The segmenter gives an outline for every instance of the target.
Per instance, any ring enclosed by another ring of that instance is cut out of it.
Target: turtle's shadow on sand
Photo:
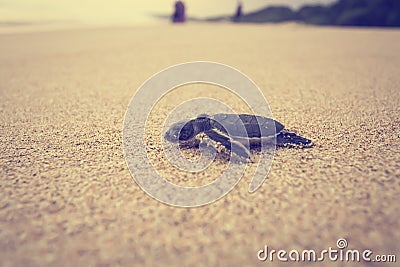
[[[217,152],[213,161],[214,162],[223,163],[227,163],[231,161],[232,163],[237,164],[258,163],[262,152],[262,149],[259,147],[251,148],[252,155],[256,161],[253,162],[240,156],[234,155],[231,157],[230,153],[231,151],[221,145],[216,144],[216,148],[214,145],[214,148]],[[304,146],[293,144],[285,144],[281,146],[276,146],[274,153],[274,158],[277,154],[277,152],[289,149],[292,150],[306,150],[311,149],[317,147],[317,144],[313,143],[309,146]],[[180,149],[187,151],[190,151],[194,153],[200,149],[199,145],[198,143],[195,147],[191,147],[183,145],[180,145]]]

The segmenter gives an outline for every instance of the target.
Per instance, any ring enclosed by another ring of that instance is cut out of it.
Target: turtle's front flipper
[[[291,145],[295,146],[310,147],[312,146],[312,141],[306,138],[300,136],[295,133],[286,131],[285,130],[283,131],[277,135],[277,145],[280,146]]]
[[[197,138],[194,138],[190,139],[186,141],[181,141],[179,144],[180,147],[183,148],[188,148],[186,149],[193,148],[198,148],[200,144],[201,141]]]
[[[228,135],[227,134],[215,129],[208,131],[204,133],[211,139],[222,144],[224,147],[238,155],[245,158],[251,159],[251,154],[248,148],[247,148],[241,143],[233,139]]]

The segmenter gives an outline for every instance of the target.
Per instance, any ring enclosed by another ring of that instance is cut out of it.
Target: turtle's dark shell
[[[256,138],[267,137],[271,137],[280,133],[284,129],[284,125],[270,118],[260,116],[245,114],[216,114],[210,117],[214,120],[214,126],[219,130],[225,133],[229,133],[234,139],[235,136],[240,137]],[[244,133],[242,125],[239,120],[241,120],[245,129],[247,133]]]

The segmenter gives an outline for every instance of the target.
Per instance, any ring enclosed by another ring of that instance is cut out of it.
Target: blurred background
[[[60,0],[56,1],[50,0],[0,0],[0,25],[12,25],[17,26],[19,25],[51,23],[78,23],[100,25],[108,25],[155,22],[158,16],[167,16],[173,13],[174,0],[155,0],[151,1],[139,0],[117,0],[113,1],[101,0]],[[228,16],[233,15],[238,4],[238,0],[185,0],[188,17],[205,18],[219,16]],[[243,0],[243,12],[248,13],[256,11],[268,6],[283,5],[287,6],[293,9],[297,9],[306,4],[331,4],[334,0]]]
[[[230,21],[248,23],[274,23],[291,21],[319,25],[358,26],[400,27],[400,1],[394,0],[298,0],[223,0],[216,1],[210,0],[187,0],[182,2],[185,6],[185,21],[216,22],[223,22]],[[154,23],[171,19],[176,1],[170,0],[155,0],[151,1],[135,0],[120,0],[112,1],[100,0],[66,1],[38,0],[34,1],[22,0],[0,0],[0,30],[7,28],[11,30],[26,27],[34,28],[40,26],[57,27],[61,25],[65,27],[88,26],[111,26]]]
[[[272,23],[292,21],[320,25],[400,27],[400,1],[394,0],[299,0],[221,0],[217,1],[209,0],[198,1],[192,0],[181,1],[185,4],[185,21],[205,21],[209,22],[228,21],[254,23]],[[169,0],[155,0],[151,1],[135,0],[118,0],[114,1],[98,0],[71,1],[63,0],[58,1],[44,0],[29,1],[25,0],[0,0],[0,29],[45,26],[54,28],[62,25],[67,27],[78,26],[110,26],[152,23],[169,20],[174,12],[175,1]]]

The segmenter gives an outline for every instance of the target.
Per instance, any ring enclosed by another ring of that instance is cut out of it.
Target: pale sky
[[[9,21],[16,22],[21,21],[32,22],[63,21],[72,21],[97,24],[99,23],[118,24],[153,21],[152,14],[167,14],[172,13],[174,0],[76,0],[0,0],[0,22],[5,22]],[[185,0],[188,15],[198,17],[233,14],[237,4],[237,0]],[[335,0],[242,0],[244,8],[244,12],[248,12],[254,10],[273,4],[286,5],[296,8],[306,3],[329,3]]]

